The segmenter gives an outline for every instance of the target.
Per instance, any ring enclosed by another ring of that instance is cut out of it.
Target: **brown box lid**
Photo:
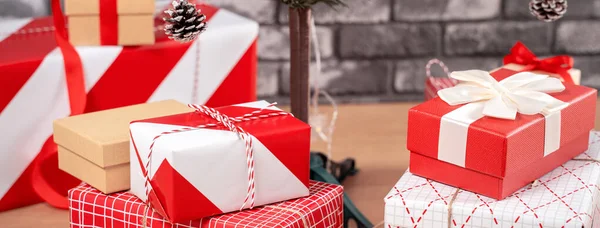
[[[69,150],[61,146],[58,146],[58,152],[59,168],[64,171],[89,184],[104,193],[108,194],[131,189],[130,188],[130,163],[126,163],[105,168],[100,167]]]
[[[155,0],[117,0],[117,11],[119,15],[126,14],[154,14],[155,8]],[[100,4],[102,0],[65,0],[65,14],[69,16],[78,15],[99,15]]]
[[[59,119],[54,121],[54,141],[59,145],[96,164],[100,167],[106,167],[130,162],[129,161],[129,124],[131,121],[156,117],[183,113],[193,111],[185,105],[174,100],[167,100],[156,102],[136,105],[114,109],[90,113]]]

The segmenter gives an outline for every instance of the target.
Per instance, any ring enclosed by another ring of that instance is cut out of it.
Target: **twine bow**
[[[569,105],[547,94],[564,91],[565,87],[559,79],[550,77],[546,75],[541,75],[528,72],[523,72],[515,74],[499,82],[494,79],[488,72],[479,70],[469,70],[453,72],[449,76],[461,82],[454,87],[449,88],[438,91],[438,96],[444,101],[450,105],[457,105],[480,102],[484,102],[483,115],[497,118],[515,120],[517,112],[525,115],[544,114],[550,114],[561,110]]]
[[[245,149],[247,161],[247,169],[248,183],[247,194],[239,210],[244,209],[248,203],[251,210],[255,205],[255,190],[254,153],[252,135],[247,132],[242,128],[235,125],[235,123],[277,116],[290,115],[290,114],[282,111],[278,112],[262,113],[266,109],[275,106],[276,102],[258,110],[233,118],[221,113],[214,109],[204,106],[192,104],[188,105],[189,107],[195,109],[197,113],[201,113],[217,121],[217,123],[213,123],[192,127],[185,127],[180,129],[176,129],[171,131],[163,132],[153,138],[148,155],[148,161],[145,165],[145,170],[144,174],[145,182],[145,192],[148,199],[150,192],[150,178],[151,162],[154,146],[157,140],[163,136],[178,133],[219,126],[221,125],[226,127],[230,131],[236,133],[245,143]]]
[[[556,56],[543,59],[540,59],[530,50],[521,42],[517,42],[512,48],[509,54],[505,56],[503,61],[505,65],[511,63],[522,65],[525,65],[525,68],[521,71],[531,71],[538,70],[547,72],[551,73],[555,73],[561,76],[565,83],[575,84],[571,76],[568,72],[573,66],[574,61],[572,57],[565,55]]]

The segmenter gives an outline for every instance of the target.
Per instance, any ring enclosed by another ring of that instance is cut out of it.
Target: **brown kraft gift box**
[[[183,113],[192,111],[187,105],[171,100],[161,101],[96,112],[59,119],[54,122],[54,140],[58,146],[59,168],[96,188],[106,194],[130,189],[129,152],[129,122],[136,120]]]
[[[112,0],[108,1],[102,0],[65,0],[65,10],[68,20],[69,41],[74,45],[122,45],[126,46],[131,45],[146,45],[155,43],[154,30],[154,18],[155,4],[154,0]],[[102,17],[100,4],[108,4],[112,2],[116,4],[117,18],[116,31],[109,31],[117,35],[117,43],[103,43],[101,39],[101,21]]]

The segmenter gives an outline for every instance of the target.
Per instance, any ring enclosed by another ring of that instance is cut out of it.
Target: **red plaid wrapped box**
[[[393,228],[402,227],[475,227],[479,228],[510,227],[566,227],[581,228],[600,227],[600,161],[600,132],[593,132],[590,136],[590,147],[586,152],[560,166],[534,182],[501,201],[496,200],[416,176],[407,171],[385,198],[385,227]]]
[[[125,192],[106,195],[86,184],[81,185],[69,191],[70,215],[70,223],[72,228],[79,227],[164,227],[224,227],[284,227],[288,228],[321,227],[343,227],[343,187],[315,181],[310,182],[310,196],[235,213],[231,213],[177,224],[170,223],[152,209],[147,210],[146,205],[132,194]]]

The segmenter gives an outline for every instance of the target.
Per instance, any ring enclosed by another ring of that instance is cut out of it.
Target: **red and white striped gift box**
[[[487,197],[422,178],[406,172],[385,198],[385,227],[389,228],[412,227],[430,227],[434,228],[443,227],[502,228],[507,227],[561,227],[584,228],[600,227],[600,161],[600,132],[591,132],[589,139],[590,147],[586,152],[569,161],[543,176],[533,183],[521,189],[503,200],[498,201]]]
[[[153,208],[171,222],[185,221],[239,210],[309,195],[310,137],[310,126],[264,100],[213,109],[193,106],[199,111],[136,121],[130,123],[131,192],[144,201],[149,201]]]
[[[152,209],[146,210],[146,205],[139,199],[128,192],[106,195],[88,185],[83,184],[69,191],[70,215],[70,223],[72,228],[101,227],[111,228],[126,227],[160,227],[164,228],[221,227],[273,227],[292,228],[323,227],[332,228],[343,227],[343,190],[341,186],[318,182],[310,181],[310,196],[235,213],[231,213],[182,223],[170,223]]]
[[[195,42],[182,44],[168,39],[159,27],[161,20],[157,17],[156,45],[133,47],[111,46],[89,46],[75,47],[83,63],[87,105],[84,111],[88,112],[165,99],[175,99],[184,103],[195,103],[219,106],[255,100],[257,58],[256,53],[256,44],[258,33],[258,23],[224,10],[203,4],[201,8],[211,27]],[[54,146],[51,137],[53,120],[68,116],[70,111],[62,55],[56,44],[51,18],[5,20],[0,22],[0,124],[0,146],[0,211],[41,201],[31,187],[32,161],[36,161],[43,145]],[[52,184],[59,185],[61,180],[53,174],[59,171],[55,163],[45,170]],[[76,184],[66,187],[62,186],[65,192]]]
[[[437,59],[432,59],[427,63],[426,68],[425,93],[425,101],[427,101],[437,97],[437,92],[443,89],[452,87],[456,85],[458,81],[449,77],[449,70],[447,66],[441,61]],[[445,74],[443,77],[433,77],[431,73],[431,67],[435,64],[439,65],[443,70]]]

